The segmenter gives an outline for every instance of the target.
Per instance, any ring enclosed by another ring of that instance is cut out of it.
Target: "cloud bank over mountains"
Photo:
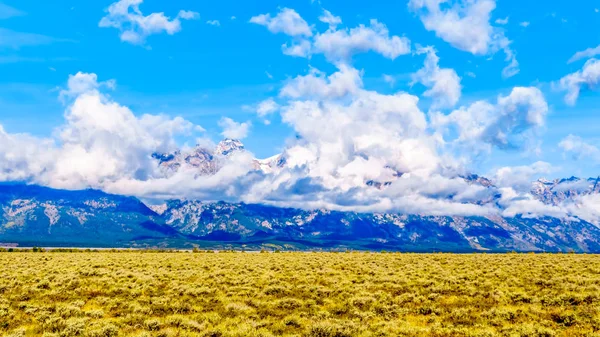
[[[237,201],[307,209],[321,208],[365,212],[398,212],[412,214],[482,216],[531,216],[580,217],[596,224],[600,221],[600,202],[597,195],[584,195],[550,205],[540,201],[531,194],[531,183],[537,176],[551,172],[552,166],[536,161],[529,166],[505,167],[493,172],[488,181],[472,175],[468,166],[474,156],[488,155],[492,149],[535,151],[537,136],[543,129],[550,109],[542,90],[531,86],[518,86],[497,97],[461,104],[462,88],[461,79],[453,68],[441,68],[435,48],[416,46],[416,55],[425,55],[424,65],[411,76],[412,83],[426,87],[423,96],[433,101],[426,112],[419,107],[420,97],[407,92],[383,93],[365,87],[363,70],[353,66],[352,58],[357,54],[371,52],[392,60],[412,53],[411,41],[406,37],[391,34],[386,25],[375,20],[353,28],[342,28],[343,19],[324,9],[319,20],[329,27],[320,32],[292,9],[283,8],[276,14],[261,14],[251,18],[250,23],[264,26],[270,33],[287,35],[290,39],[282,48],[284,54],[297,57],[310,57],[321,54],[336,69],[329,73],[313,68],[284,82],[276,95],[258,104],[254,109],[265,122],[277,112],[297,136],[288,140],[282,154],[268,162],[257,160],[249,151],[215,152],[214,145],[207,144],[185,151],[205,151],[192,158],[209,158],[219,165],[209,174],[200,174],[195,166],[184,164],[169,173],[161,169],[155,154],[179,153],[177,138],[197,139],[204,137],[204,128],[179,117],[146,114],[139,116],[112,98],[109,91],[118,90],[116,80],[100,80],[96,74],[80,72],[70,76],[59,97],[65,106],[64,123],[47,138],[8,133],[0,125],[0,181],[24,181],[64,189],[92,188],[154,200],[174,198]],[[496,5],[493,0],[458,2],[448,8],[439,0],[411,0],[408,7],[416,13],[426,28],[456,48],[477,55],[491,55],[503,49],[509,63],[503,74],[508,77],[518,74],[518,63],[503,30],[490,24],[490,14]],[[119,28],[122,41],[143,44],[148,35],[160,32],[175,33],[180,29],[179,19],[194,19],[196,14],[183,11],[173,20],[158,12],[145,17],[138,8],[143,0],[122,0],[110,6],[100,26]],[[581,86],[593,84],[593,60],[582,71],[560,81],[561,87],[568,91],[567,101],[574,103]],[[239,121],[224,116],[219,122],[224,137],[242,139],[252,134],[252,123]],[[598,153],[596,148],[573,136],[561,142],[561,148],[568,153]]]

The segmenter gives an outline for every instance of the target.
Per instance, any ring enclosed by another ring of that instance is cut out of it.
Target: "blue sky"
[[[490,155],[473,157],[469,167],[484,174],[501,166],[528,165],[536,161],[547,161],[555,167],[550,176],[580,175],[594,176],[599,174],[600,158],[571,159],[557,144],[572,133],[593,146],[600,144],[598,133],[600,95],[593,90],[584,90],[575,105],[566,105],[563,92],[553,89],[552,83],[581,69],[586,60],[566,63],[576,52],[600,45],[598,2],[587,0],[572,2],[557,0],[539,2],[529,1],[498,0],[490,18],[491,24],[502,29],[518,59],[520,73],[505,79],[500,75],[506,64],[502,51],[479,56],[461,50],[427,30],[417,14],[409,9],[406,1],[342,1],[336,0],[306,1],[231,1],[210,2],[186,0],[170,1],[146,0],[139,6],[144,14],[162,12],[173,19],[181,9],[199,13],[200,19],[181,21],[181,31],[170,35],[163,32],[147,36],[143,46],[120,41],[118,29],[98,27],[113,0],[65,1],[4,0],[0,6],[0,123],[9,133],[28,133],[41,137],[50,137],[54,129],[62,124],[65,108],[58,97],[69,76],[80,71],[97,74],[100,81],[115,79],[118,87],[109,94],[116,101],[130,108],[136,115],[161,113],[184,118],[205,128],[208,136],[218,141],[221,136],[218,121],[225,116],[240,122],[250,121],[252,126],[244,144],[258,157],[267,157],[282,151],[286,139],[294,135],[295,131],[275,114],[267,126],[253,111],[242,106],[252,106],[270,97],[277,97],[280,89],[289,79],[306,74],[312,66],[330,75],[337,70],[322,54],[315,54],[309,59],[283,55],[281,45],[291,40],[284,34],[273,34],[263,26],[249,23],[250,18],[265,12],[275,16],[281,8],[292,8],[317,31],[325,31],[328,25],[317,20],[324,8],[343,19],[342,27],[355,27],[375,19],[387,26],[390,34],[410,38],[412,45],[435,46],[441,68],[452,68],[461,77],[462,95],[457,107],[482,99],[494,102],[499,95],[508,95],[515,86],[537,87],[543,92],[549,107],[545,125],[536,132],[542,150],[533,155],[530,151],[492,149]],[[353,57],[353,66],[363,71],[364,88],[390,94],[403,89],[414,95],[422,95],[426,88],[419,84],[411,85],[411,74],[423,67],[424,55],[402,55],[393,60],[369,51]],[[393,88],[382,79],[384,74],[396,76],[396,83]],[[418,105],[426,112],[431,102],[425,97]],[[509,23],[497,25],[496,20],[506,18]],[[219,20],[220,26],[208,24],[208,20]]]

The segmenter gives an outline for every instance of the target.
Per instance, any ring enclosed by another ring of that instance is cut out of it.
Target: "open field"
[[[482,255],[361,253],[283,253],[261,254],[233,253],[148,253],[144,252],[34,253],[14,253],[0,253],[0,334],[7,336],[310,336],[318,337],[373,336],[600,336],[600,257],[593,255],[538,255],[530,254]]]

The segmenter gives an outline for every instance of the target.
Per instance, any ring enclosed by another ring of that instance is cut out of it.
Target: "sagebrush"
[[[600,336],[600,258],[594,255],[506,254],[474,254],[470,255],[375,253],[200,253],[182,252],[174,254],[131,252],[88,252],[79,254],[47,251],[34,253],[12,252],[0,253],[0,334],[8,336],[318,336]]]

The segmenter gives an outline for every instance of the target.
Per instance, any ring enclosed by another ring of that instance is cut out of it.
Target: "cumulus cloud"
[[[58,188],[77,189],[90,187],[104,189],[109,183],[125,179],[150,179],[158,174],[155,163],[151,157],[152,152],[166,152],[176,149],[175,135],[188,134],[194,131],[194,125],[180,117],[174,118],[158,115],[144,115],[137,117],[126,107],[120,105],[101,92],[101,88],[114,81],[98,82],[95,74],[79,73],[70,77],[67,86],[61,93],[66,105],[65,123],[54,132],[55,137],[48,139],[40,139],[26,135],[12,135],[0,130],[3,146],[0,150],[0,156],[7,167],[2,170],[4,180],[24,180]]]
[[[399,56],[410,53],[410,41],[407,37],[390,36],[389,31],[385,25],[372,18],[369,26],[361,25],[355,28],[349,29],[341,29],[337,30],[331,29],[323,33],[316,35],[314,42],[315,52],[322,53],[331,61],[339,62],[349,60],[354,54],[373,51],[385,57],[393,60]]]
[[[282,50],[283,54],[290,56],[306,58],[310,57],[312,53],[312,46],[309,40],[300,40],[299,41],[295,41],[290,44],[286,43],[282,45]]]
[[[335,29],[336,26],[342,23],[342,21],[340,17],[334,15],[330,12],[329,11],[324,9],[322,14],[319,18],[319,22],[320,21],[329,25],[330,29]]]
[[[600,81],[600,61],[594,58],[592,58],[585,63],[582,69],[574,73],[567,75],[560,79],[559,83],[554,83],[554,87],[562,91],[566,91],[565,102],[570,105],[575,105],[576,101],[577,101],[582,90],[595,90]]]
[[[32,181],[43,174],[53,163],[56,150],[55,142],[51,139],[41,139],[25,134],[8,134],[0,124],[0,181]]]
[[[290,36],[304,36],[308,37],[312,36],[312,32],[311,28],[308,24],[295,10],[287,8],[282,8],[278,14],[274,17],[267,13],[252,17],[249,22],[252,23],[264,26],[273,33],[283,33]]]
[[[286,43],[281,47],[284,54],[292,56],[309,58],[314,54],[324,54],[328,60],[337,64],[349,62],[353,55],[371,51],[378,53],[387,58],[394,59],[401,55],[410,53],[410,41],[407,37],[391,36],[386,26],[375,19],[371,19],[368,27],[362,24],[354,28],[339,29],[336,27],[342,23],[341,19],[325,10],[318,20],[329,24],[329,29],[324,32],[313,34],[312,28],[298,13],[291,9],[283,8],[274,18],[269,14],[264,14],[253,17],[249,22],[265,26],[273,33],[283,33],[294,38],[291,42]]]
[[[361,73],[356,69],[352,67],[344,65],[340,65],[340,70],[328,76],[322,72],[315,68],[311,68],[310,73],[306,75],[301,75],[289,81],[280,91],[280,96],[291,98],[299,98],[304,97],[322,99],[332,99],[341,98],[349,95],[356,94],[363,85]]]
[[[418,97],[402,92],[386,95],[364,89],[362,85],[362,74],[356,69],[345,65],[335,73],[326,75],[314,69],[308,74],[289,81],[279,94],[290,101],[281,107],[282,120],[293,128],[298,137],[290,143],[282,155],[286,163],[286,169],[276,172],[254,187],[246,196],[251,201],[262,200],[277,205],[286,205],[296,207],[323,207],[342,210],[383,211],[393,210],[410,213],[445,214],[490,214],[495,212],[493,207],[470,204],[472,200],[489,198],[489,192],[481,186],[470,185],[463,179],[458,177],[459,169],[456,162],[437,152],[435,139],[428,133],[426,115],[418,108]],[[368,184],[375,186],[387,185],[386,189],[368,188]]]
[[[69,75],[68,83],[66,88],[60,91],[60,97],[63,101],[68,98],[72,98],[87,93],[91,92],[95,92],[104,87],[110,89],[114,89],[116,86],[116,80],[110,80],[102,82],[98,82],[97,74],[91,73],[87,73],[79,72],[74,75]]]
[[[219,20],[208,20],[206,23],[210,25],[219,27],[221,25]]]
[[[600,163],[600,148],[587,142],[580,137],[571,134],[560,141],[559,146],[565,153],[571,155],[574,159],[578,160],[582,159],[595,161]]]
[[[120,37],[121,41],[139,45],[144,45],[148,36],[165,32],[171,36],[181,30],[181,20],[191,20],[199,18],[199,14],[193,11],[181,10],[176,17],[172,19],[161,12],[144,15],[139,8],[144,0],[120,0],[108,6],[107,15],[103,17],[99,23],[99,27],[108,28],[117,28],[120,32]]]
[[[530,165],[524,166],[503,167],[496,170],[493,176],[493,181],[498,187],[505,188],[511,188],[520,192],[529,193],[531,190],[532,181],[542,176],[553,172],[553,168],[552,165],[546,162],[539,161]]]
[[[427,55],[425,60],[424,67],[411,76],[413,83],[420,83],[429,88],[423,95],[434,99],[430,109],[450,108],[456,105],[460,99],[462,87],[460,83],[461,79],[453,69],[439,68],[439,59],[433,47],[426,47],[418,50],[416,53],[421,54],[425,53]]]
[[[256,111],[259,117],[265,117],[275,112],[279,109],[279,105],[275,102],[273,98],[269,98],[259,103],[256,109]]]
[[[462,107],[447,115],[439,113],[432,115],[433,126],[438,129],[445,130],[449,127],[456,127],[459,136],[454,141],[481,149],[489,149],[491,145],[501,149],[514,148],[521,148],[532,131],[544,126],[548,109],[548,105],[541,91],[534,87],[515,87],[508,96],[499,96],[496,104],[491,104],[485,101],[478,101],[466,107]]]
[[[246,138],[249,132],[251,126],[251,122],[244,122],[240,123],[236,122],[232,119],[227,117],[224,117],[219,120],[219,125],[223,130],[221,134],[227,138],[240,140]]]
[[[491,13],[496,7],[496,0],[409,0],[408,8],[418,14],[426,29],[434,32],[440,38],[449,43],[456,48],[477,55],[488,55],[493,54],[500,50],[504,50],[509,65],[503,71],[503,77],[510,77],[519,73],[515,52],[510,49],[510,41],[504,34],[503,30],[490,24]]]

